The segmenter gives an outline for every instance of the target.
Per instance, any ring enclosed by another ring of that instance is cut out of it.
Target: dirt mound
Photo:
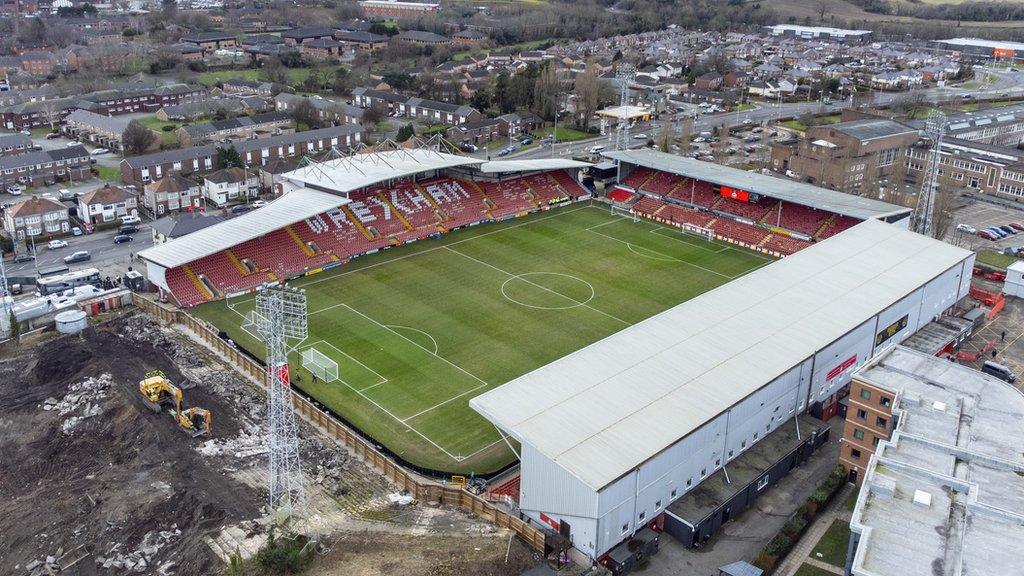
[[[159,345],[121,336],[136,327],[128,322],[119,322],[51,341],[0,364],[0,454],[4,455],[0,473],[0,529],[5,545],[0,548],[0,574],[30,574],[27,565],[39,570],[48,555],[64,567],[77,560],[67,574],[157,573],[203,574],[219,570],[219,562],[202,539],[224,524],[258,516],[262,495],[222,474],[215,459],[202,456],[194,448],[203,441],[181,433],[167,413],[152,414],[139,399],[137,385],[144,372],[159,367],[176,383],[185,380],[172,358]],[[214,411],[213,438],[233,437],[241,430],[235,407],[199,385],[186,391],[186,404]]]

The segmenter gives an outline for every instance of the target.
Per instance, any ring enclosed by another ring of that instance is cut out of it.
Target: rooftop
[[[528,444],[596,491],[637,467],[874,316],[910,294],[943,271],[969,258],[973,253],[879,221],[867,220],[844,232],[766,266],[632,326],[470,400],[470,407],[519,441]]]
[[[422,172],[460,166],[468,166],[482,164],[482,160],[429,150],[424,148],[416,148],[359,154],[322,162],[313,163],[282,175],[285,180],[329,190],[336,193],[347,193],[384,181],[413,175]]]
[[[602,153],[607,157],[700,180],[743,190],[860,219],[878,218],[901,214],[910,214],[910,209],[872,199],[835,191],[792,180],[774,177],[652,150],[626,150]]]
[[[959,37],[939,41],[943,43],[954,45],[1000,49],[1008,49],[1018,51],[1024,51],[1024,43],[1019,42],[990,40],[974,38],[967,38]]]
[[[917,134],[917,129],[889,119],[864,119],[832,124],[825,127],[837,132],[850,136],[864,142],[876,139],[905,134]]]
[[[1020,570],[1020,546],[1024,539],[1024,459],[1020,448],[1024,441],[1024,394],[1007,383],[959,364],[900,346],[887,351],[855,373],[854,378],[896,393],[897,428],[890,441],[881,444],[866,470],[865,482],[851,520],[851,530],[862,535],[852,565],[854,575],[945,576],[976,574],[1014,574]]]

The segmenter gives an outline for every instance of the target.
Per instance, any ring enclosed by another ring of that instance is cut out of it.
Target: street
[[[36,245],[37,261],[15,264],[9,263],[5,265],[7,275],[12,277],[19,276],[35,276],[38,267],[44,267],[62,263],[64,257],[81,250],[88,251],[92,257],[90,261],[73,264],[68,267],[74,270],[88,268],[98,268],[103,276],[115,276],[123,274],[129,266],[130,255],[152,245],[152,232],[149,224],[141,224],[137,233],[132,234],[133,241],[121,244],[113,244],[113,237],[117,235],[116,229],[98,232],[90,235],[64,238],[68,243],[67,247],[49,251],[45,243]]]

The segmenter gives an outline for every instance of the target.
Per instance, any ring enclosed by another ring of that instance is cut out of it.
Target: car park
[[[65,240],[56,239],[54,240],[50,240],[47,244],[48,249],[53,250],[63,248],[68,246],[68,244]]]
[[[68,264],[87,261],[91,260],[91,254],[87,251],[77,251],[70,255],[63,258],[64,263]]]
[[[133,237],[129,235],[123,234],[118,234],[113,239],[113,243],[116,244],[127,243],[132,241]]]
[[[978,230],[973,227],[966,224],[961,223],[956,226],[956,230],[969,234],[977,234]]]

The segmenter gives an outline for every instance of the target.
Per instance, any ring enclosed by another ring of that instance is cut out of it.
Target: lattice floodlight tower
[[[921,188],[918,197],[918,201],[913,214],[913,230],[923,235],[932,236],[934,220],[934,214],[941,157],[941,145],[947,120],[943,112],[936,110],[931,110],[926,122],[926,135],[932,141],[922,176]]]
[[[626,108],[629,104],[629,84],[634,80],[636,69],[632,64],[621,64],[616,73],[616,79],[620,89],[620,109],[621,115],[619,119],[616,136],[616,150],[621,150],[628,149],[629,145],[628,126],[629,121],[625,113]]]
[[[307,300],[305,291],[285,286],[269,286],[258,290],[256,299],[255,327],[266,343],[267,353],[269,484],[269,503],[272,511],[286,518],[302,517],[306,509],[306,499],[300,460],[297,427],[292,400],[288,354],[307,338]]]

